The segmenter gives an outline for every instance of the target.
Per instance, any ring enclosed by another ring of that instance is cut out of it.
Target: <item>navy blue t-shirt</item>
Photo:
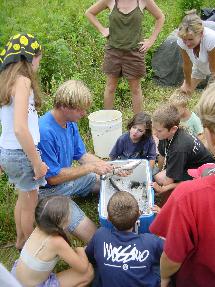
[[[160,277],[154,272],[153,267],[159,264],[160,259],[163,249],[163,240],[149,233],[141,234],[137,234],[130,232],[112,230],[102,227],[97,230],[97,231],[87,246],[86,253],[90,262],[95,266],[99,276],[100,287],[156,287],[160,286]]]
[[[110,155],[111,160],[122,159],[140,159],[155,160],[156,156],[156,145],[152,136],[142,141],[136,142],[138,143],[133,143],[131,139],[128,131],[121,136],[118,139],[116,143],[111,151],[109,157]]]

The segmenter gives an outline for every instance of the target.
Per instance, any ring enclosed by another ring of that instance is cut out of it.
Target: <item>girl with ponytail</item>
[[[12,270],[12,273],[23,286],[30,287],[49,287],[47,286],[58,287],[87,286],[93,278],[93,270],[87,259],[84,249],[78,246],[75,250],[71,248],[69,240],[65,232],[65,228],[68,226],[70,215],[70,199],[63,196],[52,196],[40,200],[35,210],[35,215],[36,227],[24,246],[21,252],[20,257],[15,263]],[[51,273],[60,258],[73,268],[57,273]]]

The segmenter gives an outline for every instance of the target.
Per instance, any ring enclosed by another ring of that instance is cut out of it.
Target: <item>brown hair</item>
[[[68,220],[70,212],[70,204],[69,206],[70,199],[64,196],[54,196],[52,197],[47,197],[40,200],[39,201],[35,210],[35,220],[38,227],[40,229],[49,235],[61,235],[70,246],[70,242],[66,234],[63,229],[63,224]]]
[[[87,109],[90,107],[92,100],[91,94],[90,90],[86,87],[82,81],[78,80],[68,80],[61,85],[56,92],[54,100],[54,107],[57,108],[63,107],[72,108],[78,108]]]
[[[41,106],[41,96],[40,89],[36,73],[33,71],[32,67],[32,63],[27,62],[23,57],[23,60],[18,62],[9,64],[5,69],[1,71],[0,76],[0,87],[1,85],[0,94],[0,106],[9,105],[11,102],[12,90],[18,76],[23,76],[29,78],[31,81],[31,86],[33,90],[34,93],[35,107],[38,108]],[[38,55],[35,56],[39,56],[39,53]]]
[[[204,127],[208,128],[211,132],[215,134],[215,82],[213,83],[211,83],[208,88],[204,91],[197,105],[197,112],[201,120]]]
[[[204,28],[203,25],[201,18],[196,14],[196,10],[194,9],[186,12],[186,16],[183,19],[180,25],[179,24],[178,35],[181,39],[182,38],[188,35],[187,34],[193,33],[194,35],[198,35],[202,33]]]
[[[119,192],[115,192],[110,199],[107,207],[108,215],[109,219],[116,228],[121,231],[125,231],[133,227],[139,216],[139,207],[137,201],[132,194],[129,193],[125,191],[121,191]]]
[[[144,140],[150,137],[151,137],[152,133],[152,123],[150,115],[147,115],[149,114],[142,112],[138,112],[140,113],[135,114],[133,118],[129,121],[127,125],[127,129],[130,130],[133,126],[137,125],[142,124],[145,126],[145,133],[142,135],[141,140]]]
[[[168,104],[163,104],[157,109],[155,111],[152,116],[153,123],[154,122],[156,122],[163,125],[163,127],[168,129],[169,131],[172,127],[177,126],[179,126],[180,122],[180,118],[178,110],[174,105]]]

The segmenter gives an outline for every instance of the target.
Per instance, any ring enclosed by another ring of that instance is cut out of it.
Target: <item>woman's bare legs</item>
[[[18,249],[23,247],[24,243],[29,237],[33,230],[34,216],[35,209],[37,202],[38,198],[38,194],[37,190],[33,190],[28,192],[18,191],[18,197],[14,212],[15,218],[17,237],[16,246]]]
[[[128,79],[129,84],[132,97],[132,102],[133,110],[134,114],[141,112],[143,109],[143,97],[141,87],[141,80],[140,78],[138,79]]]
[[[105,91],[104,92],[104,109],[113,109],[114,105],[114,96],[117,85],[119,78],[112,75],[107,75]]]
[[[73,270],[74,269],[69,269],[65,271],[60,272],[56,274],[59,281],[61,287],[81,287],[88,286],[93,279],[94,275],[93,267],[90,263],[88,269],[85,273],[79,273]]]

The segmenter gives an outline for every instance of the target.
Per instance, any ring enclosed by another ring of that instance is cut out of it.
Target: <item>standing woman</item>
[[[2,131],[0,139],[1,154],[0,155],[0,165],[8,176],[10,182],[13,183],[18,191],[18,197],[14,211],[17,236],[16,246],[18,249],[22,248],[25,242],[33,230],[34,212],[37,203],[39,186],[46,183],[44,176],[47,171],[47,165],[43,163],[37,150],[37,145],[40,139],[39,133],[37,109],[41,104],[40,94],[36,75],[41,57],[41,47],[33,35],[27,34],[18,34],[11,38],[3,50],[0,55],[0,97],[1,117]]]
[[[215,78],[215,31],[203,26],[203,23],[199,16],[196,14],[196,10],[191,10],[186,13],[187,15],[183,18],[182,22],[179,27],[178,36],[179,37],[177,42],[180,48],[183,61],[184,81],[181,87],[181,90],[187,93],[193,92],[197,86],[202,80],[206,79],[206,76],[211,74],[212,78]]]
[[[145,76],[145,67],[144,58],[145,54],[155,41],[164,23],[164,15],[153,0],[100,0],[88,9],[85,14],[89,20],[104,37],[107,38],[107,45],[105,51],[103,70],[107,77],[106,86],[104,94],[104,109],[113,109],[114,95],[119,78],[123,76],[128,79],[129,84],[132,96],[132,104],[134,113],[141,112],[143,103],[141,87],[141,77]],[[144,39],[142,35],[142,22],[144,9],[148,10],[155,19],[155,27],[153,32],[149,39]],[[109,27],[104,27],[96,17],[99,13],[107,8],[111,11],[109,18]]]

